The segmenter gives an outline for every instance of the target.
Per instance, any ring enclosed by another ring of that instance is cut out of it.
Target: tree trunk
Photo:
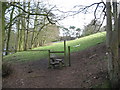
[[[120,3],[119,1],[119,5],[118,18],[118,35],[119,45],[119,49],[120,47]]]
[[[15,51],[16,53],[19,47],[19,41],[20,29],[20,19],[18,19],[17,27],[17,31],[16,40],[15,49]]]
[[[0,36],[0,60],[1,58],[0,63],[0,73],[2,74],[2,65],[3,55],[2,52],[3,48],[2,44],[3,46],[2,42],[3,44],[2,39],[2,32],[3,34],[2,28],[3,30],[2,25],[2,2],[0,2],[0,14],[1,12],[0,17],[0,33],[1,31]],[[0,89],[2,89],[2,76],[0,78]]]
[[[118,60],[119,60],[118,57],[119,59],[118,54],[118,29],[117,14],[117,9],[116,7],[117,3],[115,2],[113,2],[113,6],[114,18],[114,27],[115,27],[112,31],[112,21],[111,17],[112,19],[111,8],[111,4],[110,2],[106,2],[107,19],[107,31],[106,42],[107,46],[108,60],[108,69],[109,77],[111,82],[111,86],[114,87],[119,87],[119,73],[120,75]]]
[[[27,29],[26,35],[25,46],[24,50],[26,51],[28,46],[27,43],[28,45],[28,35],[29,23],[29,19],[30,15],[28,13],[27,20],[27,27],[26,31]],[[28,2],[28,12],[30,12],[30,2]]]
[[[35,18],[34,22],[34,26],[32,34],[31,43],[31,48],[34,48],[34,42],[35,44],[34,37],[36,33],[36,29],[37,27],[36,26],[37,22],[37,18],[38,16],[36,14]],[[36,13],[38,12],[39,2],[38,3],[36,9]]]
[[[7,38],[6,47],[6,52],[7,50],[6,54],[7,56],[8,52],[9,46],[10,37],[12,26],[11,27],[12,21],[13,16],[14,8],[13,6],[12,11],[10,15],[10,26],[8,30]]]
[[[23,49],[21,49],[22,43],[22,29],[21,27],[19,38],[19,43],[18,48],[19,46],[19,51]]]
[[[17,37],[16,41],[15,50],[16,52],[20,50],[21,37],[21,33],[20,29],[21,21],[20,16],[17,20],[17,26],[16,24],[17,28],[16,26],[17,30],[17,36],[16,39]],[[19,8],[18,10],[19,14],[21,14],[21,10]],[[20,1],[19,0],[19,2],[20,2]]]
[[[1,10],[2,8],[2,30],[1,28],[2,32],[2,50],[4,50],[5,46],[5,41],[4,43],[5,39],[5,15],[6,7],[6,3],[5,2],[1,2],[2,6]]]

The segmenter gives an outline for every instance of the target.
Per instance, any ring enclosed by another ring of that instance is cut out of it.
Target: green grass
[[[94,34],[84,37],[74,40],[69,41],[65,42],[67,43],[67,46],[71,46],[71,52],[75,52],[83,50],[87,48],[98,44],[99,43],[101,43],[105,41],[105,39],[106,33],[104,32],[100,33],[98,33]],[[5,60],[14,62],[19,61],[26,61],[35,60],[39,60],[43,58],[48,58],[48,52],[46,51],[35,51],[37,52],[33,51],[35,52],[31,51],[25,51],[21,52],[18,52],[14,54],[5,56],[4,59]],[[54,43],[48,46],[45,46],[32,49],[35,50],[40,50],[49,49],[53,51],[61,51],[65,50],[62,48],[64,47],[63,44],[65,43],[61,42],[59,43]],[[73,46],[79,45],[80,43],[80,46],[79,47],[75,47]],[[64,54],[58,54],[57,55],[61,56]]]

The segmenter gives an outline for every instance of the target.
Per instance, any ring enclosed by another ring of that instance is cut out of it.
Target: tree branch
[[[30,15],[36,15],[47,16],[47,14],[34,13],[27,12],[27,11],[20,7],[16,5],[11,3],[10,5],[16,7],[20,9],[24,12]]]

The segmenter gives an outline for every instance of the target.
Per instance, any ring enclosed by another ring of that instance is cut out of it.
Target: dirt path
[[[107,64],[106,57],[105,53],[106,49],[104,44],[100,44],[96,46],[95,46],[80,52],[72,53],[71,58],[72,67],[65,67],[61,69],[47,69],[47,60],[43,59],[43,60],[32,61],[25,63],[18,63],[14,64],[14,68],[15,70],[13,74],[6,78],[3,78],[3,88],[81,88],[85,87],[86,88],[91,87],[96,85],[101,84],[106,80],[107,80]]]

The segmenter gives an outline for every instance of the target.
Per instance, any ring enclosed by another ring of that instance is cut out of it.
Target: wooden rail
[[[64,51],[50,51],[50,53],[64,53]]]

